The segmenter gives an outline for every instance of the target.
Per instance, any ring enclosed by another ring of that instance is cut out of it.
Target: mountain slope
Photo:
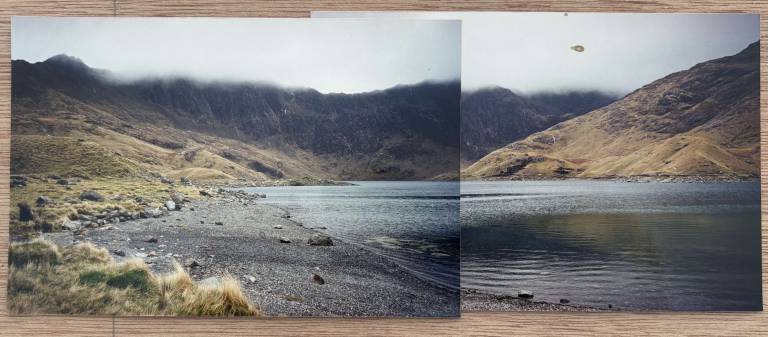
[[[690,69],[668,75],[633,92],[615,103],[561,123],[490,153],[462,172],[464,178],[506,177],[528,178],[565,176],[592,177],[654,175],[684,176],[691,175],[742,176],[759,176],[759,44],[755,42],[738,54],[698,64]]]
[[[173,175],[193,172],[225,178],[259,179],[309,176],[340,179],[424,179],[458,168],[458,135],[459,82],[424,83],[359,94],[323,94],[311,89],[295,89],[260,83],[201,82],[183,78],[143,80],[128,82],[113,79],[108,72],[92,69],[76,58],[60,55],[32,65],[24,60],[12,61],[13,136],[38,135],[82,138],[104,147],[147,169]]]
[[[615,97],[595,91],[551,93],[542,93],[525,96],[517,94],[508,89],[497,87],[492,87],[470,92],[463,93],[461,104],[461,153],[463,160],[472,162],[502,146],[521,139],[537,131],[541,131],[558,123],[604,106],[614,101]]]

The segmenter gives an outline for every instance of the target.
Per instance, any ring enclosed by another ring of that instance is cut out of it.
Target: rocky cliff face
[[[690,69],[668,75],[633,92],[622,99],[607,106],[561,123],[497,150],[482,158],[463,172],[464,177],[514,177],[523,178],[563,176],[590,177],[656,175],[682,176],[693,175],[738,176],[759,176],[759,45],[757,41],[738,54],[698,64]]]
[[[101,128],[179,152],[190,150],[201,143],[187,133],[234,141],[268,151],[278,157],[293,156],[300,151],[303,157],[293,159],[308,161],[304,170],[296,170],[297,175],[311,173],[343,179],[425,179],[444,172],[458,170],[459,82],[424,83],[359,94],[323,94],[312,89],[286,88],[260,83],[205,83],[183,78],[165,79],[150,79],[128,82],[112,79],[108,73],[90,68],[77,59],[60,54],[44,62],[32,64],[19,60],[12,63],[13,128],[16,134],[57,133],[62,136],[74,130],[92,133]],[[267,175],[291,174],[290,169],[283,173],[277,166],[261,161],[251,162],[249,154],[234,148],[229,151],[210,149],[219,156],[260,172],[265,166]],[[165,132],[152,132],[160,127]],[[71,123],[74,119],[83,123]]]
[[[615,100],[613,96],[595,91],[550,93],[542,93],[525,96],[517,94],[508,89],[496,87],[463,93],[461,104],[462,117],[461,122],[461,154],[465,161],[473,162],[496,149],[512,142],[522,139],[535,132],[541,131],[556,124],[609,104]]]

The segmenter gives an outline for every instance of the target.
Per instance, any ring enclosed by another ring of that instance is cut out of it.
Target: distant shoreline
[[[613,311],[617,309],[600,308],[575,304],[560,304],[542,301],[537,301],[533,299],[527,299],[506,295],[492,294],[475,289],[461,287],[462,311],[468,312],[521,311],[533,311],[540,312],[544,311],[583,312]]]
[[[520,177],[516,176],[506,177],[490,177],[482,178],[462,179],[461,182],[484,181],[604,181],[622,183],[716,183],[760,182],[760,176],[741,177],[733,176],[708,176],[702,175],[680,176],[642,176],[617,176],[595,177],[573,177],[551,176],[532,176]]]

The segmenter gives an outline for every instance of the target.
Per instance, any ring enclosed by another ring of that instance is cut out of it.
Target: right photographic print
[[[760,138],[760,76],[759,15],[745,14],[513,13],[315,12],[312,17],[350,17],[418,19],[462,19],[461,180],[461,264],[462,308],[466,311],[757,311],[762,310],[761,267]]]

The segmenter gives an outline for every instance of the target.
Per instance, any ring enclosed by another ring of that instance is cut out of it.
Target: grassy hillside
[[[760,116],[759,89],[758,44],[756,43],[736,55],[699,64],[688,70],[672,74],[643,87],[612,104],[556,125],[544,131],[532,134],[525,139],[508,145],[489,154],[464,170],[461,175],[467,179],[497,177],[526,178],[557,177],[671,176],[755,177],[759,175],[759,120]]]

